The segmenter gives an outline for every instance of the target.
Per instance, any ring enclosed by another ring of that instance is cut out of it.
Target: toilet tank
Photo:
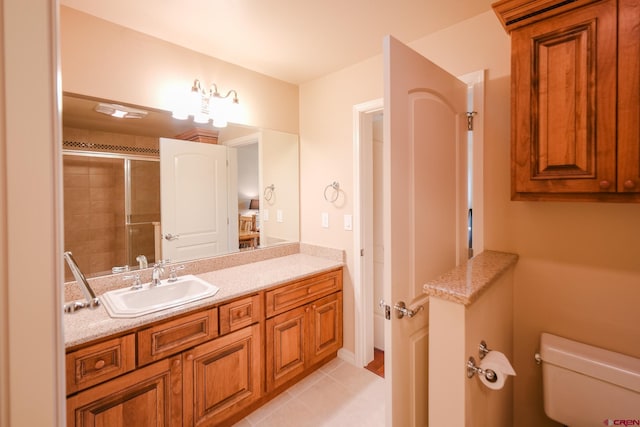
[[[640,359],[588,345],[546,333],[542,333],[540,344],[540,356],[542,360],[542,369],[544,408],[548,417],[570,427],[596,426],[611,425],[640,426]]]

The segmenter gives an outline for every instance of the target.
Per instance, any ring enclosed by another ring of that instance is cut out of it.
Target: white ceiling
[[[390,34],[401,41],[407,43],[488,10],[493,0],[60,0],[61,4],[222,60],[295,84],[304,83],[381,53],[383,36]]]

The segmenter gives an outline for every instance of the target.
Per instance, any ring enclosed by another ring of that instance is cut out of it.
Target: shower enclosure
[[[159,255],[160,233],[160,170],[158,158],[132,155],[63,150],[64,204],[64,234],[65,250],[72,252],[79,266],[87,276],[95,276],[138,267],[138,255],[144,255],[149,263],[153,263]],[[65,280],[74,280],[68,271]]]

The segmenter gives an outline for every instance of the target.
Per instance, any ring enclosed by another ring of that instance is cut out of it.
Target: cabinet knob
[[[630,190],[635,188],[636,184],[633,180],[626,180],[623,185],[625,189]]]
[[[178,367],[180,364],[181,363],[179,359],[175,359],[173,363],[174,367]]]
[[[189,361],[193,360],[194,358],[193,354],[188,354],[186,358]]]
[[[604,190],[609,189],[611,185],[610,181],[606,180],[601,180],[599,184],[599,187]]]
[[[97,360],[94,366],[95,369],[98,370],[102,369],[105,365],[105,361],[102,359],[98,359],[100,360]]]

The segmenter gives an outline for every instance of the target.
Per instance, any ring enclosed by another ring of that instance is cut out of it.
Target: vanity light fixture
[[[174,119],[185,120],[191,115],[195,123],[207,123],[212,119],[213,126],[218,128],[227,127],[227,120],[233,109],[237,107],[239,103],[237,92],[233,89],[228,91],[224,96],[219,92],[216,83],[212,84],[209,90],[205,90],[198,79],[195,79],[190,93],[182,99],[177,100],[177,104],[172,115]]]
[[[94,109],[97,112],[119,118],[126,118],[139,119],[143,118],[147,116],[148,112],[143,110],[116,104],[102,103],[98,103]]]

